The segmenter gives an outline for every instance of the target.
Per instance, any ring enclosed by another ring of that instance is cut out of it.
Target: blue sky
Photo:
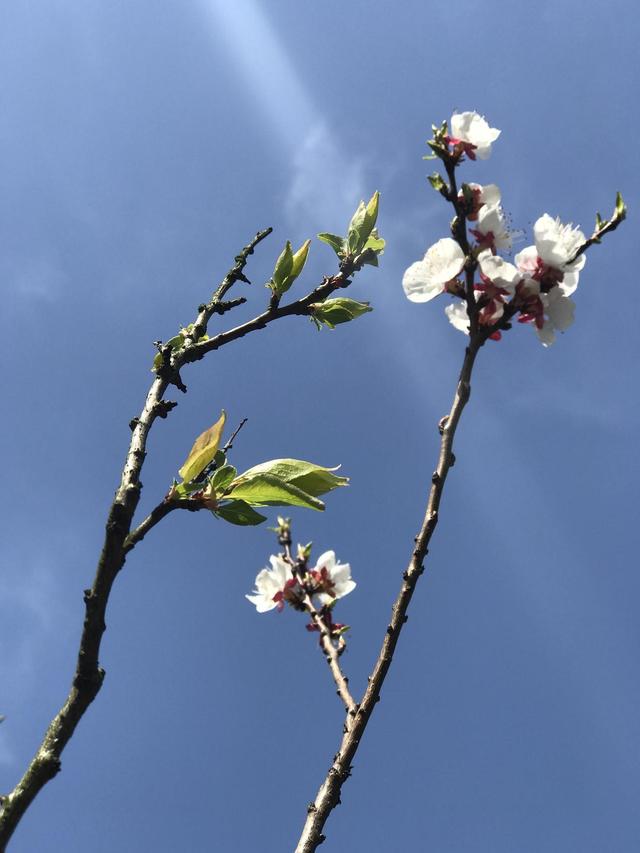
[[[246,319],[264,308],[266,282],[286,239],[297,245],[320,230],[342,232],[359,199],[381,190],[380,230],[389,243],[379,269],[360,274],[351,291],[376,309],[352,325],[319,333],[304,319],[287,319],[213,355],[184,373],[189,392],[166,422],[157,422],[150,441],[141,512],[159,502],[197,434],[227,409],[231,423],[249,417],[232,457],[239,468],[286,455],[344,467],[352,486],[328,496],[326,514],[293,511],[295,537],[350,562],[358,586],[337,611],[352,627],[344,666],[359,693],[375,658],[420,519],[437,451],[437,421],[448,409],[465,341],[444,318],[443,304],[411,305],[399,286],[404,269],[447,231],[449,210],[424,180],[432,165],[421,160],[431,126],[457,110],[476,109],[503,131],[490,160],[463,166],[465,179],[499,184],[505,208],[528,246],[534,220],[545,211],[590,229],[596,209],[607,215],[620,188],[631,208],[628,223],[590,253],[579,284],[575,325],[546,351],[529,328],[517,328],[481,353],[438,528],[396,660],[338,808],[327,827],[327,851],[432,850],[471,853],[636,851],[639,847],[638,504],[638,299],[634,268],[639,180],[635,163],[638,15],[631,1],[456,4],[191,0],[88,2],[5,0],[0,31],[0,276],[3,283],[3,489],[0,603],[0,791],[12,788],[67,693],[82,619],[82,590],[90,583],[128,440],[128,421],[142,408],[155,341],[191,320],[253,232],[270,224],[276,231],[250,261]],[[63,773],[40,795],[14,838],[13,852],[291,850],[339,739],[343,713],[315,642],[296,613],[258,615],[243,597],[276,544],[266,528],[238,530],[206,516],[175,513],[132,554],[113,591],[102,655],[106,684],[63,756]],[[298,295],[335,270],[331,250],[315,241]]]

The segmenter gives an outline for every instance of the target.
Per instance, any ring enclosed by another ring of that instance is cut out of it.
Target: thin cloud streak
[[[216,36],[223,34],[238,71],[245,81],[249,92],[257,102],[292,167],[291,180],[283,195],[285,213],[291,223],[296,223],[302,218],[307,226],[327,230],[329,223],[339,221],[349,214],[364,194],[365,178],[365,163],[363,159],[346,155],[337,136],[315,106],[312,99],[304,87],[280,39],[258,4],[252,0],[244,0],[231,4],[222,0],[203,0],[202,7],[212,25]]]

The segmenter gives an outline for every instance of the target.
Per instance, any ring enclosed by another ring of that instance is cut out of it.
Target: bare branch
[[[350,775],[352,763],[374,708],[380,697],[380,692],[389,669],[402,628],[407,619],[407,611],[418,580],[424,569],[423,562],[427,554],[429,543],[437,524],[440,501],[448,473],[454,462],[452,447],[459,420],[470,395],[470,383],[473,366],[477,353],[483,342],[479,335],[474,335],[467,348],[450,414],[441,420],[440,429],[442,435],[438,463],[433,475],[425,514],[408,567],[404,573],[402,587],[392,609],[392,616],[364,695],[354,715],[347,713],[342,741],[327,775],[320,788],[315,800],[308,808],[306,821],[295,853],[312,853],[324,840],[323,829],[328,816],[339,802],[342,786]]]

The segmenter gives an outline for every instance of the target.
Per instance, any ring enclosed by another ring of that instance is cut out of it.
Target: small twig
[[[305,587],[300,576],[301,564],[293,559],[291,552],[291,540],[288,527],[285,535],[281,535],[278,540],[284,549],[284,559],[290,564],[293,575],[297,576],[304,593],[303,598],[304,605],[320,635],[320,644],[323,650],[337,688],[338,694],[344,702],[346,711],[353,716],[357,711],[357,705],[350,692],[348,685],[348,679],[342,671],[339,661],[339,653],[334,644],[329,630],[314,605],[311,596]]]
[[[249,419],[245,417],[240,423],[236,429],[232,434],[222,449],[225,454],[232,449],[234,440],[240,431]]]
[[[347,712],[353,716],[357,711],[357,705],[348,687],[348,679],[342,671],[339,661],[339,652],[324,621],[314,605],[311,596],[305,591],[303,600],[308,613],[320,634],[320,642],[337,688],[338,694],[343,701]]]
[[[420,576],[424,570],[423,562],[426,556],[430,540],[437,525],[440,502],[448,472],[453,463],[452,445],[459,420],[470,395],[470,381],[474,362],[483,339],[475,334],[467,347],[454,399],[449,415],[440,421],[441,442],[437,467],[431,478],[431,486],[424,518],[409,565],[403,575],[402,587],[392,609],[391,621],[387,627],[381,649],[369,679],[367,688],[355,714],[347,713],[342,741],[327,775],[320,788],[315,800],[307,809],[307,818],[295,853],[312,853],[325,839],[322,830],[331,812],[339,802],[342,786],[350,776],[352,763],[373,711],[380,697],[380,692],[391,664],[399,637],[407,617],[407,611]]]

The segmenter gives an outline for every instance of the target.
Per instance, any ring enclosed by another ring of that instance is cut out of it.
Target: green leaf
[[[338,298],[328,299],[321,303],[310,304],[309,308],[313,319],[328,326],[329,328],[333,328],[337,325],[349,322],[373,310],[368,303],[361,303],[348,298],[340,297]]]
[[[280,296],[287,292],[301,272],[306,262],[311,241],[307,239],[294,255],[291,249],[291,244],[288,240],[285,249],[278,260],[272,279],[268,285],[274,293]]]
[[[621,221],[625,219],[627,213],[627,209],[626,205],[620,192],[617,192],[616,197],[615,214],[617,218]]]
[[[221,437],[227,415],[223,409],[219,419],[213,426],[203,432],[195,441],[186,461],[178,472],[185,482],[189,482],[198,476],[215,457]]]
[[[177,484],[175,480],[169,495],[169,499],[188,499],[194,493],[202,490],[202,484],[198,483],[196,484],[192,484],[184,482]]]
[[[330,245],[338,257],[341,259],[345,256],[345,239],[339,236],[324,232],[317,235],[318,239]]]
[[[440,192],[444,189],[446,185],[442,177],[439,173],[435,172],[427,177],[429,181],[434,190]],[[462,188],[464,193],[464,187],[467,186],[463,184]]]
[[[218,507],[214,514],[233,524],[243,526],[254,526],[260,524],[267,519],[266,517],[257,512],[247,503],[241,500],[235,500]]]
[[[251,468],[238,477],[238,481],[260,474],[271,474],[286,482],[296,486],[308,494],[316,497],[337,488],[348,484],[348,478],[337,475],[333,472],[338,468],[327,468],[307,461],[285,458],[265,462]]]
[[[273,289],[277,292],[291,271],[293,263],[293,254],[290,241],[287,241],[285,247],[277,260],[272,278]]]
[[[291,273],[292,281],[299,276],[303,269],[307,259],[311,242],[311,240],[306,240],[293,256],[293,260]]]
[[[254,506],[270,505],[279,506],[297,506],[320,510],[324,510],[323,502],[294,485],[283,480],[272,474],[260,473],[247,478],[243,477],[238,479],[228,492],[227,497],[244,500]]]
[[[364,247],[376,223],[377,219],[379,203],[379,193],[377,190],[366,205],[361,201],[349,224],[347,238],[348,250],[350,254],[358,254]]]
[[[209,484],[218,495],[223,492],[237,476],[237,469],[231,465],[224,465],[215,471],[209,480]]]
[[[371,222],[371,230],[375,227],[377,220],[379,205],[380,194],[379,191],[375,191],[366,206],[367,218],[367,222]]]

